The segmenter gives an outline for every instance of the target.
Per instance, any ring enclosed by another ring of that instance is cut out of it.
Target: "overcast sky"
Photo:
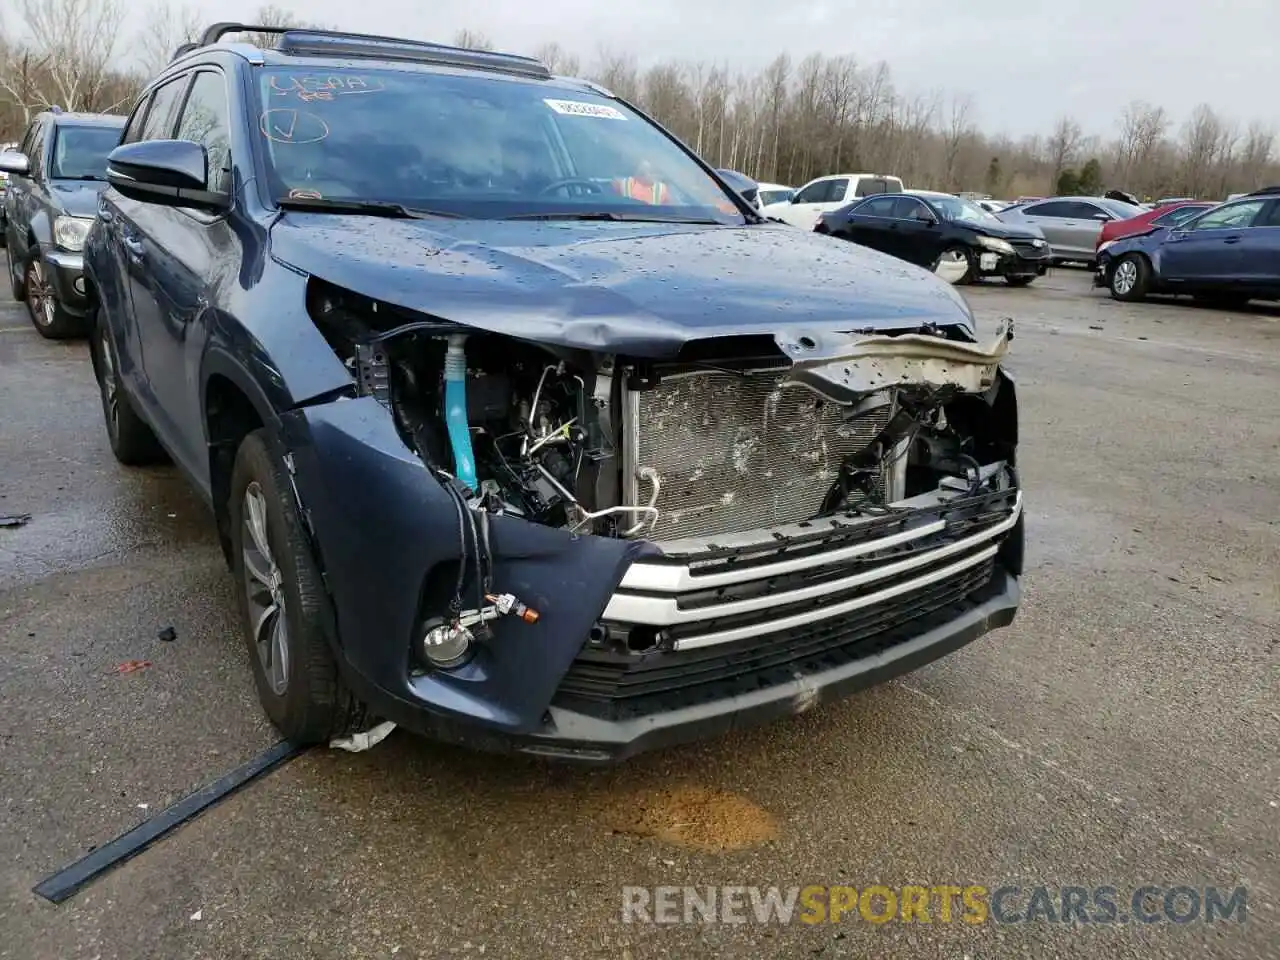
[[[305,18],[360,31],[448,41],[463,27],[488,34],[500,48],[524,53],[552,39],[590,63],[601,47],[632,51],[643,65],[669,59],[713,61],[743,68],[760,67],[784,51],[797,59],[815,51],[831,55],[850,54],[865,64],[885,60],[899,89],[923,93],[933,89],[971,92],[983,130],[1017,135],[1049,132],[1057,115],[1072,113],[1090,133],[1113,136],[1120,111],[1130,100],[1143,99],[1165,106],[1179,124],[1200,101],[1244,123],[1257,118],[1280,127],[1280,0],[896,0],[725,0],[464,0],[309,0],[305,3],[276,0]],[[211,21],[249,17],[261,0],[188,0]]]

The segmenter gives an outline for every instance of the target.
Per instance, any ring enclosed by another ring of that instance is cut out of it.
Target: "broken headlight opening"
[[[993,479],[992,465],[1012,462],[1017,430],[994,415],[1001,361],[1012,333],[1006,323],[988,346],[946,339],[939,331],[889,335],[788,331],[775,337],[748,336],[691,342],[679,357],[663,362],[540,344],[469,328],[395,307],[312,280],[309,301],[312,318],[350,371],[359,394],[373,397],[389,411],[401,437],[449,492],[457,518],[461,555],[452,608],[442,620],[423,625],[423,659],[443,668],[465,662],[469,636],[483,640],[489,622],[518,610],[522,602],[496,588],[488,542],[489,517],[502,514],[581,535],[648,539],[663,544],[729,536],[824,518],[880,516],[905,509],[894,504],[945,486],[975,495]],[[468,575],[475,585],[474,596],[461,597]]]

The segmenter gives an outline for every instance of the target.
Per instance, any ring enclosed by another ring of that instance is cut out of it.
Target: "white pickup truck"
[[[813,230],[822,214],[864,197],[877,194],[902,192],[904,187],[900,177],[860,173],[825,176],[812,180],[796,191],[789,201],[765,205],[761,211],[765,216],[775,218],[806,230]]]

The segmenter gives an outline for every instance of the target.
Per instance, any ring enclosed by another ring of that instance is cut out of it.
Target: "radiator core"
[[[740,532],[805,520],[816,515],[837,478],[844,459],[865,449],[887,424],[891,409],[886,405],[848,422],[848,409],[799,385],[783,386],[784,369],[742,373],[702,371],[667,376],[653,389],[625,392],[623,408],[626,443],[624,465],[625,496],[629,505],[649,504],[653,486],[638,473],[646,467],[656,472],[660,480],[657,523],[642,535],[658,541]]]

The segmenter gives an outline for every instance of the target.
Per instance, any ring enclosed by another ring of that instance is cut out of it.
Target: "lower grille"
[[[584,650],[563,679],[556,698],[557,705],[611,720],[627,719],[724,698],[792,681],[799,675],[821,672],[879,653],[956,618],[991,588],[995,563],[988,561],[945,580],[934,582],[876,605],[796,629],[781,631],[721,646],[657,653],[644,657]]]
[[[889,406],[882,406],[852,421],[846,421],[847,409],[799,386],[782,386],[786,370],[745,372],[700,371],[666,377],[653,389],[628,393],[626,407],[629,460],[627,482],[629,504],[648,504],[653,493],[649,482],[638,475],[643,468],[654,470],[660,480],[657,522],[645,536],[658,541],[740,532],[804,520],[816,515],[837,478],[843,460],[867,448],[888,422]]]
[[[1037,260],[1047,258],[1050,254],[1050,249],[1049,244],[1045,243],[1038,247],[1034,246],[1032,242],[1027,240],[1011,240],[1010,242],[1018,256],[1026,259]]]

